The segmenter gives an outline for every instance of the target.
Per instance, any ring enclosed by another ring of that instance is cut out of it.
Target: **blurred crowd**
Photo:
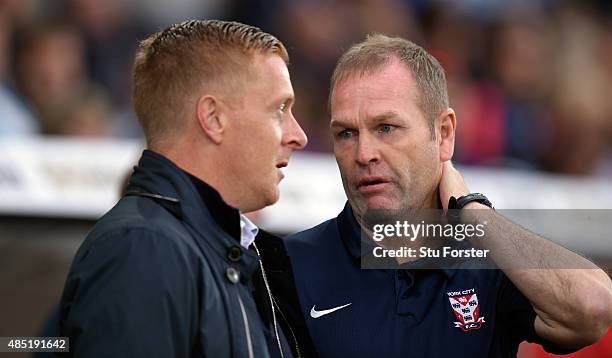
[[[371,32],[402,36],[424,46],[440,60],[447,72],[451,105],[458,114],[458,134],[455,160],[464,164],[516,168],[582,175],[612,175],[612,7],[608,1],[530,0],[172,0],[0,0],[0,137],[45,135],[140,138],[141,134],[131,107],[130,76],[133,54],[140,39],[175,22],[193,18],[218,18],[235,20],[258,26],[274,34],[287,45],[291,58],[290,70],[297,98],[295,114],[309,136],[308,150],[328,152],[332,150],[327,103],[329,80],[335,62],[342,52]]]

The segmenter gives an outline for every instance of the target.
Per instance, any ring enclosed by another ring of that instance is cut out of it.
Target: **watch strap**
[[[450,196],[448,208],[451,209],[461,210],[468,204],[472,202],[477,202],[493,209],[494,208],[491,202],[484,194],[480,193],[472,193],[456,198],[454,196]]]

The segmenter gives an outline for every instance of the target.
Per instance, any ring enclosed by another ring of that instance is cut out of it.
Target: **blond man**
[[[258,230],[243,214],[276,203],[279,195],[278,186],[293,151],[305,147],[307,138],[291,112],[294,95],[287,68],[288,54],[282,43],[273,36],[254,27],[234,22],[193,20],[172,26],[143,40],[136,54],[133,83],[134,107],[147,139],[147,146],[129,182],[125,196],[97,223],[80,248],[69,272],[60,307],[61,335],[70,337],[71,355],[88,357],[244,357],[291,356],[289,346],[278,325],[274,306],[259,314],[252,295],[252,275],[261,265],[253,243]]]

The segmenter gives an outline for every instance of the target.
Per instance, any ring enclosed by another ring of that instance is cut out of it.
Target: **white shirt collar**
[[[250,221],[247,217],[240,213],[240,220],[241,236],[240,243],[244,248],[248,249],[250,245],[254,242],[256,236],[259,230],[257,226]]]

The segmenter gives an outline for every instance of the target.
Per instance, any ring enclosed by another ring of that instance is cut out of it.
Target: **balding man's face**
[[[331,101],[331,127],[334,138],[334,150],[341,174],[345,191],[353,210],[359,219],[369,210],[396,210],[410,208],[432,207],[437,205],[437,187],[441,173],[441,164],[438,140],[433,140],[428,123],[417,103],[417,88],[411,72],[397,60],[393,60],[381,69],[366,75],[349,77],[336,85]]]

